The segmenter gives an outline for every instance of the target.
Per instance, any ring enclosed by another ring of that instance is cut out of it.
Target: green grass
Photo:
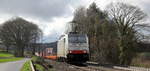
[[[0,59],[0,63],[5,62],[15,61],[22,60],[24,58],[13,57],[12,58],[4,59]]]
[[[4,62],[17,61],[22,59],[24,58],[18,57],[14,57],[14,55],[3,51],[0,51],[0,63]]]
[[[22,68],[21,71],[32,71],[30,64],[30,61],[29,61],[25,62],[25,63]]]
[[[6,52],[0,52],[0,57],[14,57],[14,55]]]
[[[42,65],[38,64],[35,64],[36,69],[39,71],[45,71],[45,69]]]

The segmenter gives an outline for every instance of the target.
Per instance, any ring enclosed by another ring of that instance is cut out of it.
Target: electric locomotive
[[[66,34],[62,36],[61,36],[57,43],[57,56],[58,60],[67,60],[69,62],[83,62],[81,63],[88,61],[89,59],[89,45],[88,38],[86,34],[71,33],[67,34]]]

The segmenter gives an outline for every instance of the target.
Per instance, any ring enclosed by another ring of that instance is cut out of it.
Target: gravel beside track
[[[52,66],[52,70],[55,71],[124,71],[126,70],[121,70],[110,68],[98,66],[87,65],[85,64],[81,65],[83,64],[70,64],[63,62],[59,62],[51,60],[46,60],[48,64],[50,64]]]

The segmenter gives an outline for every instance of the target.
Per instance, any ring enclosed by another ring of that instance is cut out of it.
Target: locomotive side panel
[[[57,44],[57,55],[58,59],[60,57],[66,57],[65,51],[66,53],[65,44],[65,38],[63,38],[59,40]]]

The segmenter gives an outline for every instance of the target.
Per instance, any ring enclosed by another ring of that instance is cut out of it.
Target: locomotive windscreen
[[[72,34],[68,35],[69,44],[70,43],[86,43],[86,35],[78,34]]]

